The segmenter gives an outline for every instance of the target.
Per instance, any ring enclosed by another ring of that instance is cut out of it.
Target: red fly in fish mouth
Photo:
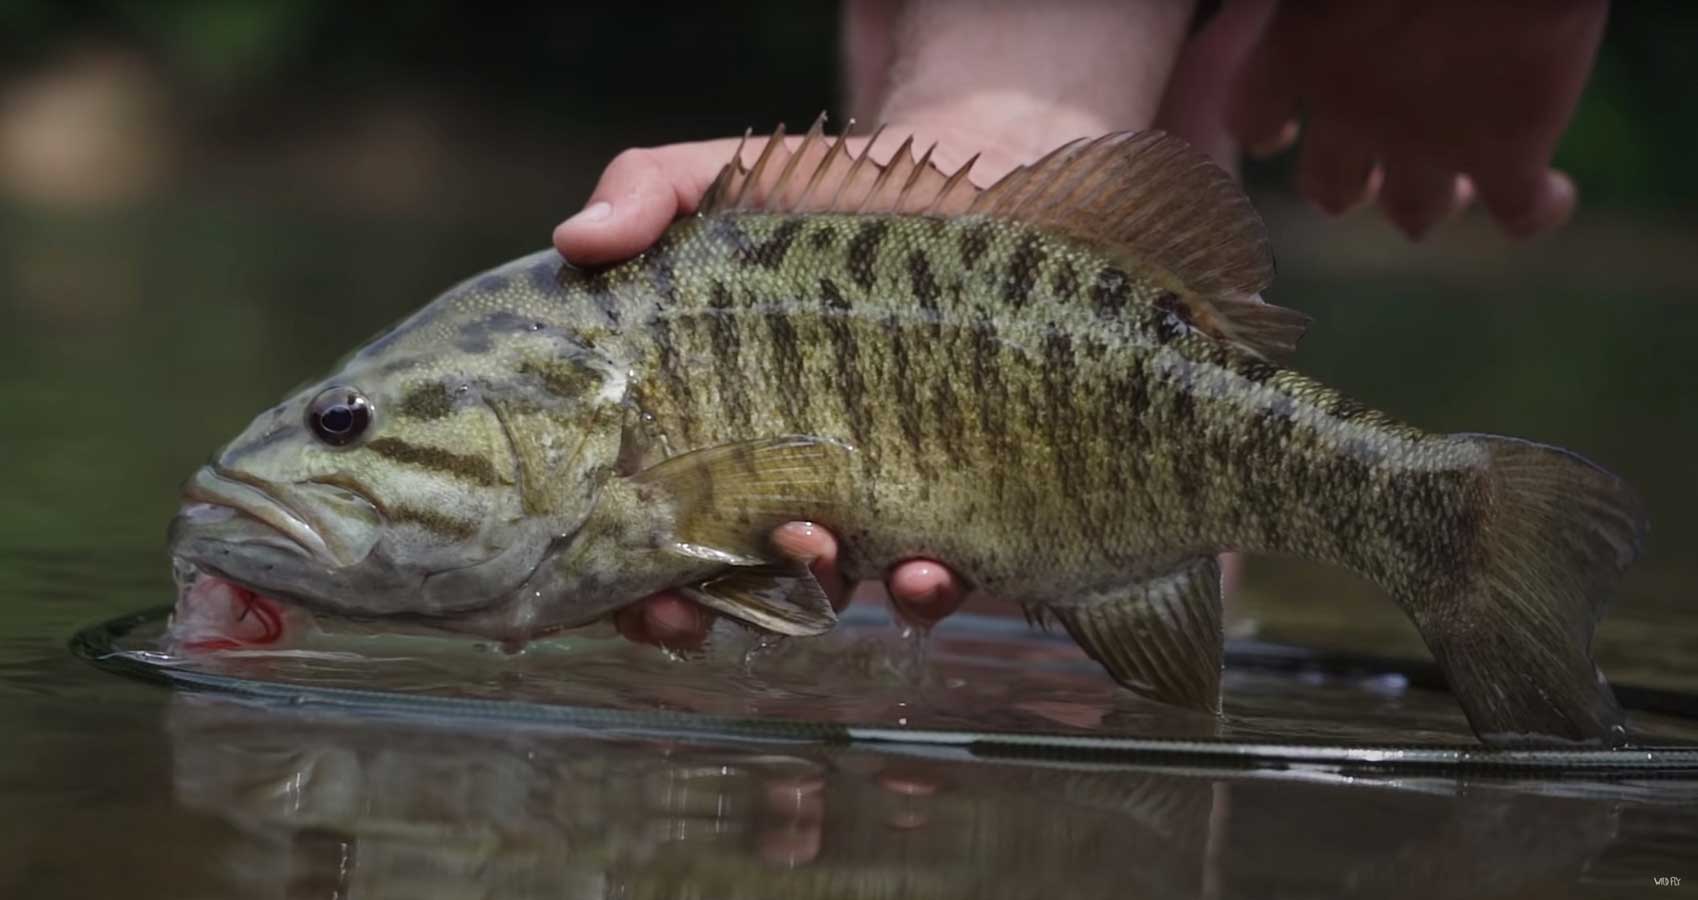
[[[206,652],[270,646],[279,643],[285,635],[287,618],[284,608],[275,600],[220,577],[202,573],[187,589],[178,603],[173,628],[178,635],[178,646],[190,652]]]

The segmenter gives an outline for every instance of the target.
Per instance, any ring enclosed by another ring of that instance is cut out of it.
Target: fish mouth
[[[200,468],[183,487],[184,504],[173,523],[173,545],[181,533],[210,529],[226,533],[237,542],[261,542],[275,546],[279,537],[304,556],[340,567],[357,563],[369,553],[381,525],[381,517],[369,501],[344,488],[314,483],[299,485],[271,485],[215,465]],[[314,516],[313,508],[326,514]],[[330,521],[338,516],[349,521]]]
[[[328,544],[315,526],[256,484],[224,474],[211,465],[197,471],[184,487],[183,496],[187,503],[179,515],[191,524],[220,521],[219,508],[231,510],[243,516],[257,520],[288,539],[307,555],[325,559],[331,555]],[[197,508],[197,504],[203,504],[211,509]]]
[[[316,620],[306,608],[288,598],[269,595],[222,575],[180,560],[173,567],[178,585],[178,596],[167,635],[171,643],[190,653],[227,650],[286,647],[316,624]]]

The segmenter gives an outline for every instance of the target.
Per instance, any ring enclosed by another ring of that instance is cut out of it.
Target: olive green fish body
[[[1637,554],[1646,526],[1637,498],[1613,475],[1566,451],[1503,437],[1429,434],[1374,411],[1274,361],[1292,348],[1307,318],[1259,300],[1273,270],[1260,221],[1231,180],[1187,147],[1160,134],[1114,136],[1068,145],[982,191],[900,153],[882,168],[824,142],[818,127],[797,147],[773,140],[753,169],[728,165],[702,205],[635,260],[584,272],[541,252],[466,281],[343,361],[336,373],[260,417],[193,480],[172,541],[176,555],[262,592],[345,613],[419,618],[473,633],[518,640],[593,620],[665,588],[764,629],[805,636],[830,628],[836,617],[819,583],[769,545],[770,530],[789,520],[820,521],[841,538],[841,566],[851,578],[874,578],[915,556],[944,560],[972,587],[1059,623],[1124,686],[1158,700],[1218,711],[1223,650],[1216,554],[1229,549],[1297,556],[1349,568],[1383,586],[1420,628],[1477,731],[1492,740],[1619,740],[1621,711],[1590,660],[1589,639],[1616,580]]]

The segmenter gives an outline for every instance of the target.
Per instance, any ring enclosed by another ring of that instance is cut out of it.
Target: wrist
[[[1097,136],[1117,129],[1117,124],[1101,112],[1008,89],[989,89],[946,98],[923,98],[896,93],[885,107],[881,120],[970,151],[990,153],[994,158],[985,161],[993,165],[1005,160],[1010,167],[1035,160],[1061,144],[1076,138]]]
[[[974,138],[990,147],[997,146],[1024,163],[1073,138],[1151,126],[1190,19],[1192,0],[1064,0],[1043,4],[987,0],[909,0],[893,26],[895,52],[880,120]]]

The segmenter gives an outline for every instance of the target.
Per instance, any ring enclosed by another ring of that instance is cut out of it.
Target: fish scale
[[[1300,528],[1264,529],[1238,514],[1249,481],[1240,460],[1265,456],[1263,433],[1208,425],[1241,421],[1252,404],[1272,404],[1244,384],[1254,379],[1311,427],[1293,432],[1253,489],[1273,508],[1313,505],[1329,488],[1301,470],[1300,452],[1326,453],[1325,433],[1345,426],[1327,412],[1348,402],[1314,382],[1193,335],[1155,302],[1163,288],[1112,267],[1063,242],[1009,224],[870,216],[746,215],[683,223],[635,265],[581,286],[616,296],[635,322],[649,309],[656,325],[636,332],[637,403],[667,434],[691,433],[676,451],[789,433],[840,437],[857,446],[860,465],[854,510],[818,518],[866,539],[849,542],[849,574],[872,577],[902,557],[948,558],[971,581],[1015,602],[1040,606],[1049,595],[1158,571],[1171,560],[1226,547],[1331,556],[1333,551]],[[1389,472],[1425,463],[1414,449],[1428,437],[1377,418],[1356,430]],[[1087,273],[1072,283],[1121,286],[1098,294],[1128,297],[1105,305],[1053,293],[1062,270]],[[1433,466],[1473,466],[1477,456],[1461,446],[1438,452]],[[654,269],[667,270],[675,292],[664,307],[649,292]],[[697,378],[642,378],[668,355]],[[966,372],[996,373],[969,396],[952,386],[974,380]],[[915,283],[940,285],[930,305],[915,302]],[[953,459],[957,478],[942,478],[940,462]],[[1237,533],[1222,535],[1220,522],[1241,519]],[[849,241],[816,239],[815,234],[846,234]],[[985,245],[969,255],[961,249],[976,239]],[[568,296],[567,309],[594,305]]]
[[[1237,550],[1295,556],[1344,567],[1372,580],[1401,604],[1427,641],[1476,731],[1490,741],[1620,741],[1621,711],[1590,658],[1591,635],[1619,576],[1638,554],[1647,526],[1639,499],[1616,477],[1570,452],[1505,437],[1427,434],[1281,365],[1308,319],[1260,299],[1274,268],[1260,220],[1231,179],[1178,140],[1152,132],[1071,143],[983,191],[900,153],[882,167],[825,140],[818,126],[797,145],[770,141],[752,170],[733,160],[701,205],[634,261],[586,272],[541,252],[466,281],[342,362],[337,372],[263,415],[191,482],[172,540],[174,554],[258,593],[350,615],[402,615],[511,642],[597,619],[665,589],[759,628],[799,636],[830,629],[836,615],[814,574],[773,550],[768,534],[787,521],[819,521],[841,538],[839,566],[850,578],[876,578],[915,556],[943,560],[970,586],[1060,625],[1123,686],[1155,700],[1219,711],[1222,642],[1217,552]],[[323,433],[322,408],[348,423],[357,397],[362,433]],[[236,507],[242,517],[205,515],[205,505]]]

